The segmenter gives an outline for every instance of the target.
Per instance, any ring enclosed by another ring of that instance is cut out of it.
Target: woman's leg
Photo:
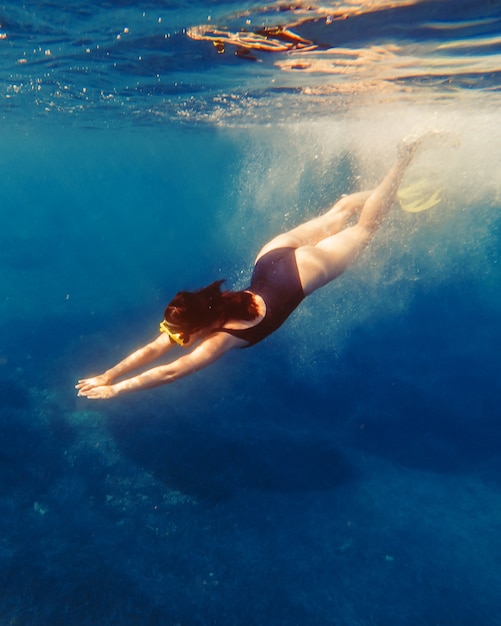
[[[368,244],[394,202],[399,185],[416,149],[418,142],[400,144],[397,160],[378,187],[369,194],[364,203],[357,224],[342,231],[322,239],[314,245],[307,245],[299,247],[296,251],[296,259],[303,290],[307,295],[336,278],[350,266],[358,255]]]
[[[284,247],[289,247],[298,248],[305,245],[315,245],[320,241],[345,229],[349,220],[362,208],[372,191],[365,191],[344,196],[339,200],[324,214],[298,226],[287,232],[279,235],[266,244],[260,251],[257,258],[274,249]]]

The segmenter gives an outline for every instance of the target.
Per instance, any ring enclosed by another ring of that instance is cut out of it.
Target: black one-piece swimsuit
[[[295,255],[295,248],[284,247],[275,249],[263,255],[256,263],[252,276],[249,291],[262,297],[266,306],[266,314],[262,321],[252,327],[245,329],[218,328],[216,332],[225,332],[242,339],[248,343],[248,347],[262,340],[280,327],[305,297],[300,280]]]

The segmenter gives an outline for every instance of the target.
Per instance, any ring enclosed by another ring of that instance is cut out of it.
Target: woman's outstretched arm
[[[132,353],[113,367],[101,374],[94,377],[79,380],[75,388],[79,390],[79,395],[87,395],[87,391],[96,387],[106,386],[111,384],[114,380],[159,358],[171,349],[173,345],[169,338],[166,334],[161,334],[157,339]]]
[[[79,390],[78,395],[93,399],[108,399],[122,393],[146,389],[170,383],[204,368],[218,359],[226,352],[231,349],[242,345],[243,341],[225,333],[215,333],[196,347],[193,351],[166,365],[155,367],[137,375],[114,384],[104,383],[97,385],[76,385]]]

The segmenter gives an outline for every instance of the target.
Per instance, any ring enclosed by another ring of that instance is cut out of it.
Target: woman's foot
[[[398,158],[406,160],[410,162],[417,149],[434,141],[445,142],[450,143],[453,147],[457,147],[459,144],[459,139],[453,134],[445,131],[433,130],[420,135],[411,135],[403,139],[398,145]]]
[[[409,163],[414,155],[417,149],[421,145],[423,138],[426,136],[418,136],[413,135],[406,137],[400,141],[397,147],[397,153],[399,160],[406,161],[404,162]]]

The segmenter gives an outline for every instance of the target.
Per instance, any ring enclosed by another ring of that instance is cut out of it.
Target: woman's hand
[[[102,385],[100,386],[84,387],[79,390],[78,396],[82,396],[91,399],[109,399],[115,397],[119,392],[117,385]]]
[[[108,386],[112,381],[111,377],[106,373],[91,378],[79,380],[75,388],[79,390],[78,395],[87,395],[88,391],[97,387]]]

